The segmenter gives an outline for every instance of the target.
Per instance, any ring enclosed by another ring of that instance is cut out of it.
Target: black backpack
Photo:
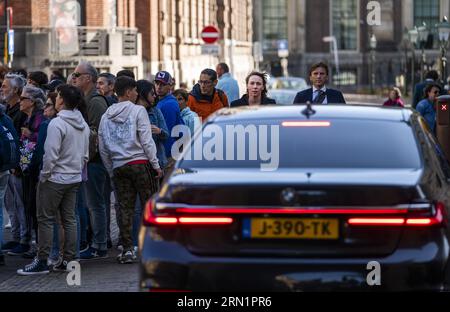
[[[219,98],[223,106],[223,107],[229,107],[230,105],[230,104],[229,102],[227,106],[225,104],[224,98],[225,94],[221,89],[216,89],[217,93],[218,91]]]
[[[5,115],[1,113],[0,120],[0,172],[2,172],[13,169],[17,168],[19,165],[20,155],[18,137],[11,120]]]
[[[96,90],[96,92],[95,90],[89,100],[91,100],[96,97],[100,97],[104,99],[106,103],[108,108],[113,104],[108,100],[109,99],[105,96],[101,94]]]

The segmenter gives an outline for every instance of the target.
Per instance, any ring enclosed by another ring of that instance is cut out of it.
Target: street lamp
[[[439,36],[439,41],[441,49],[441,61],[442,77],[445,81],[447,77],[446,68],[447,64],[447,60],[446,55],[448,47],[450,34],[450,24],[446,16],[444,16],[443,21],[435,26],[438,28]]]
[[[334,57],[335,61],[336,71],[338,79],[336,81],[339,88],[340,83],[339,60],[338,49],[336,37],[334,36],[325,36],[327,37],[323,37],[323,41],[326,42],[328,42],[332,44],[332,50],[334,53]]]
[[[425,48],[426,42],[427,44],[429,34],[430,32],[425,22],[424,21],[422,26],[418,27],[419,40],[422,52],[421,59],[421,68],[420,72],[421,76],[421,81],[424,81],[424,66],[426,62]]]
[[[418,41],[419,37],[419,33],[417,27],[416,27],[408,32],[409,38],[409,40],[412,46],[412,69],[411,78],[412,90],[412,94],[414,94],[415,88],[415,51],[416,45]]]
[[[370,40],[371,61],[371,83],[370,81],[371,87],[371,94],[374,94],[375,76],[376,78],[375,71],[374,67],[375,65],[375,51],[377,47],[377,40],[375,34],[372,34]]]

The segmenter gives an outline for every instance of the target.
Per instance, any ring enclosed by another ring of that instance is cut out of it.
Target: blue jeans
[[[86,192],[85,188],[86,182],[82,182],[82,183],[78,191],[77,197],[76,214],[77,219],[78,235],[77,239],[78,241],[77,245],[79,251],[80,243],[87,243],[87,230],[89,221],[88,210],[86,202]]]
[[[111,214],[111,195],[112,191],[111,180],[109,176],[107,176],[107,179],[105,184],[104,193],[105,203],[106,207],[107,233],[107,239],[110,240],[111,238],[110,228]]]
[[[7,187],[9,178],[9,173],[0,177],[0,247],[3,243],[3,212],[4,200]],[[1,246],[0,248],[0,255],[1,253]]]
[[[53,259],[58,259],[60,254],[59,234],[59,227],[60,229],[59,223],[55,221],[55,223],[53,227],[53,239],[51,252],[49,257]]]
[[[37,190],[37,186],[39,179],[39,169],[34,167],[27,172],[22,178],[23,192],[23,200],[27,230],[26,241],[31,241],[34,233],[35,234],[37,243],[38,241],[38,230],[37,213],[36,198]]]
[[[95,163],[93,162],[88,164],[88,180],[86,184],[86,192],[87,202],[93,234],[93,240],[92,247],[102,251],[107,251],[107,227],[106,204],[105,195],[104,197],[105,184],[108,180],[108,174],[105,167],[102,163]]]
[[[4,201],[11,223],[12,241],[23,244],[30,244],[30,241],[26,238],[28,237],[27,230],[23,200],[22,179],[13,175],[9,175],[8,183]]]

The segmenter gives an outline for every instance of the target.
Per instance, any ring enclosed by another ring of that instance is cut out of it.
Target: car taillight
[[[167,217],[155,217],[148,223],[159,224],[176,224],[178,223],[178,219],[177,218]]]
[[[224,217],[179,217],[178,220],[179,224],[195,224],[199,225],[203,224],[210,225],[225,225],[234,223],[232,218]]]
[[[350,225],[371,226],[382,226],[380,225],[387,226],[392,225],[396,226],[405,224],[405,219],[403,218],[352,218],[348,220],[348,224]]]
[[[408,218],[406,221],[406,225],[411,226],[429,226],[438,225],[447,226],[448,222],[447,214],[444,203],[438,202],[435,206],[435,212],[434,216],[430,217],[420,218]]]
[[[194,214],[209,214],[213,215],[222,214],[243,215],[254,214],[265,214],[270,215],[274,214],[279,215],[312,215],[310,214],[319,215],[396,215],[406,213],[407,209],[399,209],[395,208],[391,209],[385,209],[381,208],[369,209],[341,208],[315,208],[311,209],[305,208],[256,208],[240,207],[228,208],[223,207],[219,208],[210,209],[206,208],[199,209],[193,208],[178,208],[175,210],[179,213]]]
[[[444,203],[437,203],[435,206],[435,210],[434,215],[430,217],[408,216],[396,218],[388,217],[382,218],[378,217],[374,218],[350,218],[347,223],[352,226],[397,226],[420,227],[426,227],[438,225],[445,226],[447,225],[447,216]]]
[[[165,210],[162,216],[156,216],[153,211],[153,206],[150,200],[145,207],[144,218],[144,223],[147,225],[165,226],[176,225],[195,225],[199,226],[224,225],[230,225],[234,222],[233,218],[229,217],[221,216],[192,216],[184,214],[177,215],[177,210]],[[172,213],[176,215],[168,215]]]

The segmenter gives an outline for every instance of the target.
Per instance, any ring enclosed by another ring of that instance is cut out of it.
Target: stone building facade
[[[363,91],[368,89],[371,82],[371,68],[374,59],[375,84],[379,87],[386,87],[394,84],[406,86],[405,82],[411,82],[413,53],[407,34],[414,26],[420,26],[424,21],[433,29],[425,49],[426,60],[424,68],[439,68],[439,59],[440,53],[437,40],[437,30],[434,26],[445,16],[450,16],[450,2],[446,0],[383,0],[375,1],[381,8],[381,25],[369,25],[368,16],[373,10],[368,8],[369,0],[260,0],[254,7],[254,41],[261,43],[263,57],[260,66],[276,75],[281,75],[277,46],[279,40],[284,40],[288,43],[289,53],[289,75],[305,77],[311,64],[319,60],[325,60],[330,64],[333,75],[333,83],[348,91]],[[333,36],[337,39],[339,73],[337,76],[337,68],[333,51],[330,43],[324,42],[323,38]],[[414,50],[415,70],[416,70],[415,81],[420,79],[421,46],[416,46]],[[373,53],[370,47],[370,39],[373,33],[377,40],[377,46]]]
[[[252,0],[64,0],[9,0],[7,5],[12,7],[14,12],[15,48],[13,67],[31,70],[43,69],[48,71],[58,69],[68,75],[80,60],[90,61],[101,71],[109,71],[114,73],[123,68],[132,69],[138,78],[151,78],[158,70],[166,70],[173,73],[177,82],[185,82],[191,86],[199,77],[201,70],[215,67],[218,62],[227,62],[236,78],[241,82],[254,67],[252,44],[253,37]],[[205,54],[200,32],[206,24],[216,26],[220,31],[217,54]]]
[[[7,5],[13,8],[13,28],[15,33],[14,40],[15,51],[12,63],[12,68],[25,68],[30,71],[37,70],[51,71],[56,69],[60,70],[66,75],[74,69],[80,60],[89,61],[101,71],[117,72],[123,68],[132,69],[137,76],[143,76],[142,47],[141,35],[135,26],[134,12],[136,5],[136,0],[68,0],[64,1],[50,0],[9,0]],[[5,28],[3,23],[2,32]]]
[[[252,44],[253,37],[252,22],[252,0],[139,0],[139,10],[136,10],[136,24],[143,37],[143,56],[145,72],[149,74],[153,74],[162,69],[172,72],[177,82],[185,82],[191,87],[199,78],[201,71],[206,68],[214,68],[219,61],[228,63],[234,76],[242,83],[245,77],[254,67]],[[202,29],[208,25],[214,25],[220,31],[220,38],[217,44],[219,49],[219,54],[202,54],[202,47],[204,43],[201,38]]]

